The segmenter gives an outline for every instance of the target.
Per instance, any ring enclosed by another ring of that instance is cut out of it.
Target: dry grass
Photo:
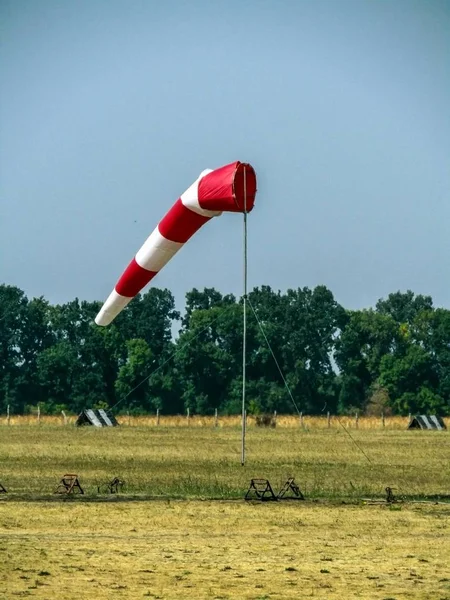
[[[329,422],[326,416],[315,416],[277,415],[276,420],[277,428],[332,429],[340,429],[344,427],[348,429],[380,429],[401,430],[406,428],[409,421],[408,417],[396,416],[388,416],[382,421],[381,417],[349,416],[331,416]],[[156,415],[136,416],[121,415],[117,419],[121,425],[133,427],[187,427],[214,428],[217,423],[218,428],[241,427],[241,416],[219,416],[216,423],[215,416],[190,416],[182,415],[170,416],[160,415],[159,422]],[[41,415],[39,419],[35,413],[27,415],[11,415],[8,421],[7,415],[0,415],[0,425],[53,425],[58,426],[75,424],[76,415],[67,415],[66,419],[61,415]],[[254,416],[248,416],[247,425],[251,428],[256,426]],[[450,417],[445,417],[444,421],[450,429]]]
[[[404,599],[450,599],[450,506],[438,505],[373,506],[328,505],[304,503],[248,504],[243,502],[157,501],[153,502],[77,503],[0,503],[0,597],[10,600],[17,597],[109,600],[115,597],[132,600],[146,598],[200,600],[205,599],[286,600],[295,598],[399,600]]]
[[[0,480],[13,497],[29,498],[51,495],[62,474],[74,472],[79,474],[88,495],[97,494],[97,484],[118,476],[126,480],[125,493],[132,496],[184,498],[241,498],[248,486],[250,479],[256,477],[268,478],[277,489],[292,475],[310,498],[359,498],[367,496],[384,496],[386,486],[395,488],[397,494],[413,497],[448,495],[450,440],[449,431],[366,430],[278,428],[248,428],[246,442],[246,465],[241,467],[241,430],[236,427],[129,427],[105,428],[41,425],[41,427],[18,425],[0,428]]]
[[[297,427],[258,428],[253,426],[248,429],[246,466],[240,464],[241,440],[239,426],[175,427],[167,424],[153,427],[139,425],[105,429],[65,427],[42,421],[40,426],[2,426],[0,432],[0,480],[9,491],[0,495],[0,600],[11,600],[17,597],[107,600],[120,594],[120,598],[279,600],[310,597],[334,600],[340,598],[450,600],[450,503],[412,502],[413,497],[448,497],[450,476],[450,433],[368,428],[347,433],[343,428]],[[247,503],[242,500],[252,477],[269,478],[276,492],[288,477],[293,475],[307,498],[305,502]],[[52,494],[63,473],[77,472],[86,495],[67,498]],[[122,476],[127,484],[120,496],[98,495],[96,483]],[[394,493],[409,501],[391,505],[384,501],[386,485],[394,488]],[[379,498],[378,505],[365,501],[364,497]]]

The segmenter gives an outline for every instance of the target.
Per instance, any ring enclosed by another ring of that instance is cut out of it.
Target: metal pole
[[[246,167],[244,166],[243,178],[244,194],[244,248],[243,252],[244,264],[244,284],[243,307],[243,366],[242,397],[242,448],[241,465],[244,466],[245,462],[245,445],[246,423],[246,360],[246,341],[247,333],[246,312],[247,290],[247,200],[246,177]]]

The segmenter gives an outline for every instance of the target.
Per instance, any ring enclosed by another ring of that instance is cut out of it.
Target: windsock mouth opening
[[[253,209],[256,195],[256,175],[255,171],[251,165],[247,163],[238,163],[234,177],[233,184],[233,193],[235,202],[237,207],[240,212],[249,212]]]

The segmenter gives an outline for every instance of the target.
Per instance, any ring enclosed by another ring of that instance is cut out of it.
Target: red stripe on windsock
[[[245,163],[235,162],[215,170],[203,177],[200,181],[198,187],[198,199],[201,207],[208,210],[216,210],[232,212],[251,212],[254,206],[256,190],[256,175],[252,166]],[[245,187],[244,184],[244,170],[245,172]]]
[[[207,217],[198,214],[183,205],[179,198],[169,211],[160,222],[158,226],[160,233],[168,240],[180,243],[184,243],[204,224],[211,219]]]
[[[134,257],[120,278],[115,287],[116,292],[122,296],[129,297],[133,297],[139,293],[139,292],[157,273],[153,271],[149,271],[143,268],[136,262]]]

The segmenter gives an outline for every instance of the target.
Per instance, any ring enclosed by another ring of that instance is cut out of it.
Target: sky
[[[255,207],[248,220],[249,288],[266,285],[283,292],[289,288],[327,286],[347,309],[367,308],[396,290],[432,295],[435,305],[450,308],[450,0],[229,0],[225,1],[185,0],[0,0],[0,283],[18,286],[30,297],[43,296],[53,303],[106,299],[127,264],[169,208],[206,168],[216,168],[237,160],[251,163],[256,171],[258,188]],[[187,290],[211,287],[240,297],[243,287],[243,216],[225,213],[205,225],[153,280],[152,285],[171,290],[181,311]]]

